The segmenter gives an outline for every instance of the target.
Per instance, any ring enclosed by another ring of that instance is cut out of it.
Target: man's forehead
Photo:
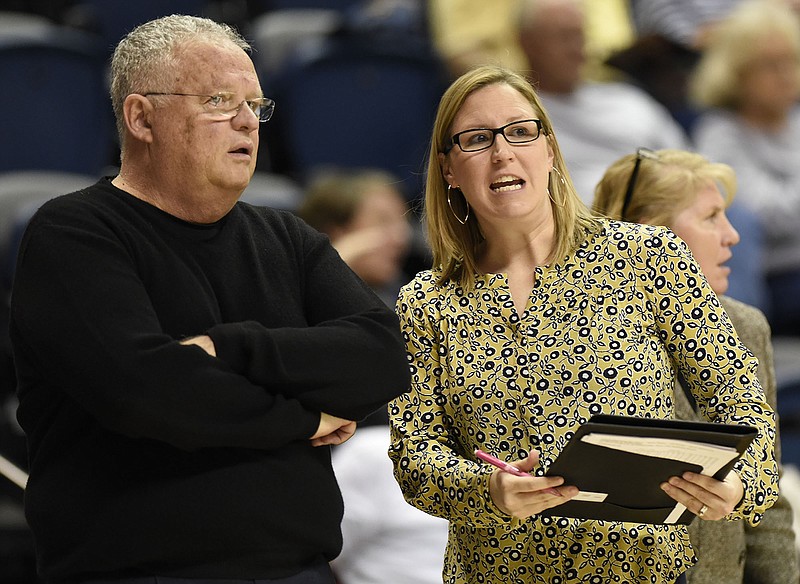
[[[233,43],[228,41],[222,42],[212,42],[192,39],[186,41],[175,48],[175,55],[178,60],[191,63],[198,61],[204,61],[204,68],[217,68],[219,64],[230,62],[252,63],[248,54],[242,49]]]
[[[225,45],[202,43],[196,43],[184,46],[179,56],[176,74],[179,80],[191,80],[213,85],[242,81],[258,83],[254,65],[248,54],[232,43]]]

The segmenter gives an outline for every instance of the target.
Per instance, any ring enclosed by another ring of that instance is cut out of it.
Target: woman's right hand
[[[577,495],[579,491],[577,487],[563,485],[564,480],[560,477],[519,477],[498,469],[491,474],[489,487],[491,496],[496,506],[505,513],[515,518],[522,519],[538,514],[547,509],[555,507],[568,501]],[[512,464],[523,471],[529,471],[538,463],[539,455],[535,450],[526,458]]]

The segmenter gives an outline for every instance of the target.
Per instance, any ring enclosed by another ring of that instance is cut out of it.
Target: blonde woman
[[[736,190],[736,177],[731,166],[711,162],[700,154],[679,150],[663,150],[656,152],[641,151],[621,158],[610,167],[598,185],[593,209],[612,218],[667,227],[686,242],[733,323],[742,341],[759,359],[758,376],[770,406],[775,410],[777,397],[769,326],[763,314],[758,309],[725,296],[730,269],[726,266],[732,255],[731,248],[739,242],[739,235],[727,219],[726,212]],[[751,528],[743,522],[695,522],[689,527],[690,539],[700,559],[687,573],[688,584],[760,582],[772,584],[796,584],[799,576],[792,526],[792,509],[786,498],[781,495],[775,505],[766,512],[758,528]],[[679,389],[675,391],[676,417],[694,420],[701,418],[684,392]],[[779,441],[776,439],[776,456],[779,461]]]
[[[760,436],[724,481],[687,473],[661,484],[663,490],[706,522],[734,516],[755,525],[776,496],[777,469],[773,459],[774,417],[756,377],[756,361],[745,348],[685,245],[665,228],[618,223],[595,217],[581,202],[570,179],[551,123],[529,81],[503,68],[479,67],[458,78],[442,96],[433,130],[424,205],[434,265],[402,289],[397,307],[412,375],[411,391],[389,404],[395,477],[409,502],[431,514],[447,518],[450,524],[444,571],[444,582],[675,582],[695,560],[685,526],[645,525],[541,516],[578,493],[558,477],[541,476],[579,426],[596,413],[672,418],[672,396],[676,367],[708,420],[756,425]],[[522,478],[478,462],[474,450],[485,450],[532,474]]]

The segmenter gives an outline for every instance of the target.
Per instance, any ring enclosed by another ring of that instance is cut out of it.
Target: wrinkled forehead
[[[258,86],[258,79],[253,62],[246,52],[231,42],[213,43],[198,41],[189,41],[176,48],[174,55],[175,59],[174,74],[176,86],[190,85],[197,90],[231,90],[243,84],[248,87],[253,85]]]

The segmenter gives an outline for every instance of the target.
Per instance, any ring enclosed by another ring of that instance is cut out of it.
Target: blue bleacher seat
[[[80,0],[72,10],[82,12],[81,19],[98,33],[102,39],[102,44],[107,54],[111,53],[119,41],[129,32],[139,24],[164,16],[172,14],[183,14],[197,16],[203,16],[208,4],[208,0],[123,0]]]
[[[422,189],[427,150],[435,111],[445,85],[445,78],[441,64],[426,48],[399,42],[383,43],[371,38],[333,37],[302,47],[276,76],[262,75],[262,85],[266,93],[277,100],[276,114],[265,133],[277,133],[279,146],[284,151],[286,168],[276,170],[294,175],[303,182],[319,168],[329,166],[344,168],[380,167],[402,178],[401,187],[410,199],[418,197]]]
[[[6,100],[0,111],[0,126],[2,133],[0,144],[0,172],[28,169],[40,169],[93,174],[112,163],[116,150],[112,112],[107,92],[104,55],[93,36],[53,25],[19,34],[9,30],[0,35],[0,80],[6,92]]]
[[[57,196],[75,191],[96,182],[99,177],[91,175],[40,170],[0,173],[0,289],[7,294],[10,290],[16,261],[16,257],[20,239],[29,219],[42,203]]]
[[[777,406],[781,435],[782,461],[784,465],[791,464],[800,468],[800,337],[773,336],[774,361],[777,389]]]
[[[304,9],[308,8],[317,9],[333,9],[343,11],[354,9],[365,2],[363,0],[250,0],[254,10],[258,12],[266,12],[275,10],[294,9]]]

